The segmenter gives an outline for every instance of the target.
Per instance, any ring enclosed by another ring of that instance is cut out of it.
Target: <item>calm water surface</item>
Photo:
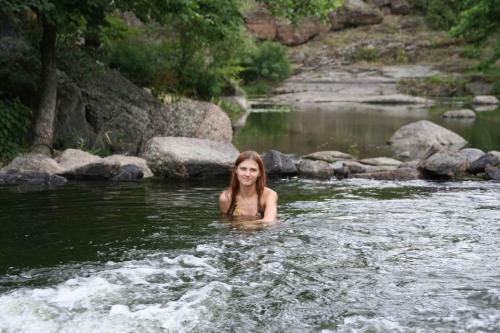
[[[55,190],[25,193],[15,188],[0,188],[0,332],[355,332],[498,332],[500,319],[500,182],[385,182],[358,180],[322,181],[290,179],[273,181],[270,185],[280,193],[279,206],[281,221],[277,227],[253,232],[236,229],[218,219],[215,201],[226,180],[192,184],[145,183],[125,185],[73,183]]]
[[[296,109],[291,112],[269,112],[269,109],[258,109],[249,115],[245,126],[235,133],[235,145],[241,150],[252,149],[262,152],[273,149],[288,153],[305,154],[322,150],[338,150],[352,153],[360,157],[392,156],[392,153],[386,143],[393,134],[401,127],[412,122],[424,119],[429,120],[463,136],[469,142],[471,147],[479,148],[486,151],[495,150],[500,150],[500,109],[484,112],[477,112],[477,120],[442,119],[442,114],[448,109],[434,109],[403,106],[381,106],[325,105],[319,104]]]

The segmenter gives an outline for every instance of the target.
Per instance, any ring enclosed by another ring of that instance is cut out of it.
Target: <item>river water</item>
[[[500,319],[500,182],[386,182],[362,180],[320,181],[295,179],[273,180],[269,185],[278,191],[280,222],[276,227],[253,231],[238,229],[218,219],[216,203],[218,194],[227,182],[223,180],[176,184],[148,182],[140,184],[74,183],[49,191],[27,192],[14,188],[0,188],[0,332],[310,332],[498,332]]]

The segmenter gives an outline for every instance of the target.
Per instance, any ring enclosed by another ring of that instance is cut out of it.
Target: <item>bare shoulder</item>
[[[278,194],[273,190],[267,187],[264,188],[263,196],[266,201],[270,199],[275,200],[277,200],[278,196]]]
[[[219,206],[221,213],[225,213],[229,208],[230,203],[231,199],[231,192],[229,189],[225,189],[219,196]]]

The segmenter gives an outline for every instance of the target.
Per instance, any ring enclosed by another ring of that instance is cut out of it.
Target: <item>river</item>
[[[15,188],[0,188],[0,332],[121,332],[492,332],[497,332],[500,325],[500,182],[386,182],[362,180],[322,181],[295,179],[270,180],[270,184],[280,195],[279,205],[280,223],[275,227],[257,231],[240,230],[218,219],[216,202],[218,193],[227,184],[225,179],[193,183],[146,182],[141,184],[73,183],[48,191],[28,192]]]

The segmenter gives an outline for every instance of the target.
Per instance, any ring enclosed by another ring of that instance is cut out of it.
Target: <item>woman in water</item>
[[[242,221],[253,221],[257,223],[270,222],[274,222],[277,217],[277,203],[278,197],[276,192],[266,186],[266,176],[262,160],[256,151],[244,151],[236,159],[232,173],[229,187],[219,195],[219,207],[222,214],[227,217]]]

